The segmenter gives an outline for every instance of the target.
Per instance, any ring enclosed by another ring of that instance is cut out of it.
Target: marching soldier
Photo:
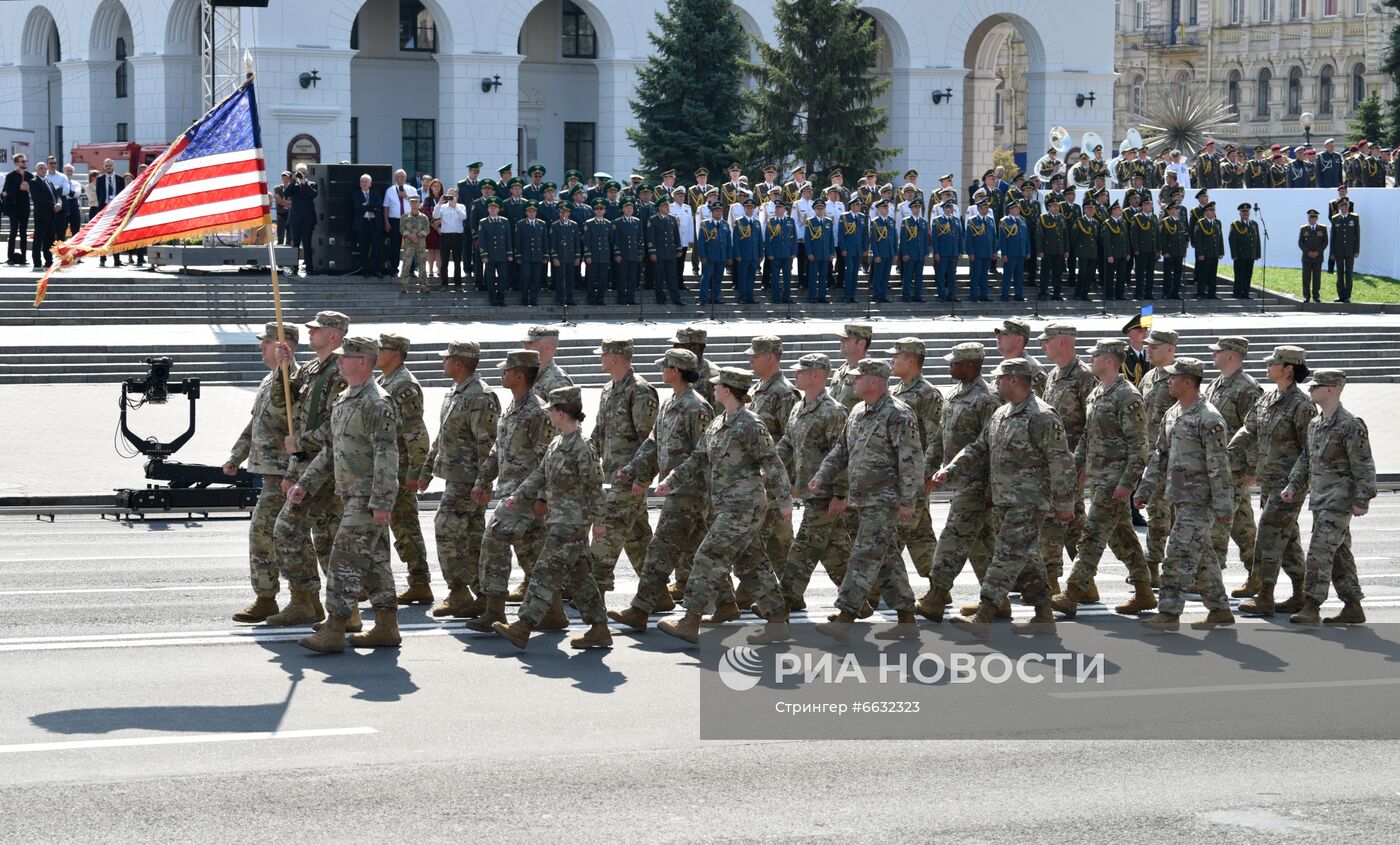
[[[1355,260],[1359,257],[1361,233],[1361,228],[1358,215],[1351,212],[1350,201],[1344,197],[1338,200],[1337,213],[1331,218],[1330,255],[1336,266],[1336,276],[1337,302],[1349,303],[1352,292]]]
[[[587,294],[587,304],[600,306],[605,305],[604,298],[609,286],[613,251],[614,225],[606,216],[608,205],[606,198],[600,197],[592,201],[593,216],[582,225],[583,261],[586,268]]]
[[[1319,214],[1316,209],[1308,209],[1307,214],[1307,223],[1300,227],[1298,243],[1301,252],[1302,284],[1305,302],[1320,302],[1320,290],[1323,256],[1327,249],[1329,239],[1328,228],[1317,225]]]
[[[1047,375],[1043,366],[1035,357],[1024,350],[1031,336],[1031,330],[1028,322],[1019,318],[1010,318],[1002,321],[1001,325],[994,328],[997,349],[1004,359],[1015,358],[1025,360],[1031,371],[1033,392],[1038,396],[1043,396],[1047,382]]]
[[[1243,364],[1249,345],[1245,337],[1222,337],[1209,347],[1220,375],[1211,381],[1203,393],[1203,398],[1218,410],[1226,423],[1226,434],[1229,439],[1241,428],[1248,413],[1255,406],[1263,392],[1256,380],[1244,371]],[[1240,477],[1235,476],[1236,509],[1227,530],[1218,531],[1215,540],[1217,558],[1223,564],[1227,558],[1229,541],[1233,538],[1243,563],[1250,574],[1246,584],[1231,594],[1239,598],[1252,597],[1257,591],[1259,579],[1252,573],[1256,536],[1251,492]]]
[[[399,334],[382,333],[376,364],[381,374],[376,381],[394,407],[399,423],[396,445],[399,457],[398,492],[391,512],[389,525],[396,551],[409,570],[409,588],[398,596],[398,604],[431,604],[433,600],[425,545],[420,525],[417,495],[421,474],[431,442],[424,421],[424,403],[421,385],[405,365],[410,345],[409,339]]]
[[[695,383],[693,388],[714,408],[712,378],[718,372],[704,355],[708,337],[706,329],[695,327],[684,327],[676,330],[671,342],[674,348],[685,348],[696,355],[700,380]]]
[[[890,355],[892,374],[898,381],[890,390],[890,395],[906,405],[913,414],[920,455],[924,455],[935,440],[941,436],[942,417],[945,403],[943,394],[922,375],[926,351],[925,343],[915,337],[901,337],[885,353]],[[907,548],[918,575],[928,579],[932,567],[937,539],[931,521],[928,498],[921,485],[915,504],[915,515],[912,522],[898,524],[900,553]]]
[[[536,352],[539,358],[538,371],[532,390],[543,403],[552,391],[559,388],[573,386],[574,382],[555,361],[559,343],[559,329],[549,326],[533,326],[528,330],[526,339],[522,345],[524,349]]]
[[[752,371],[757,382],[752,390],[749,410],[758,417],[775,444],[783,438],[792,409],[801,399],[801,395],[781,371],[782,339],[775,336],[760,336],[752,339],[744,354],[748,355]],[[769,562],[776,574],[784,569],[793,540],[792,526],[789,521],[778,519],[775,511],[770,511],[763,528],[762,543]],[[739,607],[748,607],[747,596],[741,594],[738,601]],[[717,608],[716,617],[721,614]]]
[[[848,410],[854,407],[860,400],[854,389],[859,362],[867,356],[872,339],[872,327],[865,324],[846,323],[838,336],[841,355],[845,360],[832,377],[830,391],[834,399]]]
[[[1233,295],[1240,299],[1251,299],[1250,293],[1254,264],[1261,256],[1261,242],[1259,224],[1249,218],[1251,203],[1245,202],[1238,205],[1239,220],[1232,222],[1228,240],[1234,268],[1234,278]]]
[[[1170,390],[1170,374],[1168,368],[1174,360],[1178,335],[1174,331],[1155,329],[1150,332],[1146,343],[1149,362],[1154,366],[1142,379],[1138,387],[1147,409],[1147,452],[1151,454],[1161,433],[1161,421],[1175,400]],[[1154,586],[1158,584],[1170,525],[1173,519],[1170,503],[1159,495],[1148,495],[1147,517],[1148,521],[1145,552]]]
[[[1047,375],[1043,396],[1044,401],[1057,415],[1064,430],[1068,447],[1073,452],[1077,450],[1086,430],[1087,401],[1096,386],[1095,376],[1076,354],[1077,328],[1071,324],[1055,323],[1046,326],[1039,338],[1045,356],[1054,366]],[[1075,520],[1066,526],[1047,522],[1041,532],[1041,548],[1052,594],[1059,593],[1059,580],[1063,572],[1064,554],[1067,550],[1072,561],[1077,556],[1079,536],[1084,524],[1083,485],[1075,484]],[[1099,600],[1096,586],[1091,580],[1086,589],[1090,602]],[[1115,552],[1123,550],[1115,542]]]

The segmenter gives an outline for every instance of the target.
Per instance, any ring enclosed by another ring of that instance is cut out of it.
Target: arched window
[[[125,39],[118,37],[115,43],[115,59],[117,63],[115,74],[115,97],[119,99],[128,98],[128,80],[127,47]]]
[[[1178,100],[1184,101],[1186,97],[1192,79],[1190,71],[1182,70],[1177,73],[1174,80],[1175,86],[1175,92]]]
[[[1260,117],[1266,117],[1270,116],[1271,72],[1268,68],[1262,68],[1258,74],[1256,97],[1256,114]]]
[[[1333,115],[1334,70],[1330,65],[1323,67],[1320,73],[1318,96],[1318,111],[1320,115]]]
[[[1138,75],[1133,78],[1131,90],[1131,107],[1134,114],[1141,115],[1144,113],[1144,76]]]
[[[1242,73],[1238,70],[1233,70],[1228,74],[1227,81],[1227,104],[1233,117],[1238,118],[1240,114],[1240,102]]]
[[[1359,108],[1362,101],[1365,97],[1365,68],[1364,64],[1358,63],[1352,68],[1351,97],[1351,107],[1353,111]]]
[[[596,34],[593,25],[584,10],[571,0],[564,0],[562,16],[562,58],[597,58]]]
[[[1287,115],[1296,116],[1301,113],[1302,83],[1302,69],[1295,66],[1289,72],[1287,95]]]

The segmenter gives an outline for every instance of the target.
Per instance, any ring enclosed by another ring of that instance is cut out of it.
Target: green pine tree
[[[723,105],[738,103],[744,75],[743,62],[749,41],[730,0],[668,0],[665,13],[656,13],[656,30],[648,35],[656,50],[639,72],[634,98],[630,102],[637,124],[626,133],[640,155],[642,169],[654,179],[665,169],[675,168],[684,183],[698,167],[705,166],[714,174],[730,163],[715,158],[728,152],[731,139],[740,129],[740,110]]]
[[[1388,141],[1391,146],[1400,145],[1400,27],[1392,23],[1381,68],[1390,78],[1396,86],[1397,93],[1388,102],[1386,119],[1389,131]],[[1383,5],[1400,11],[1400,0],[1382,0]]]
[[[1372,91],[1360,104],[1351,122],[1349,135],[1350,141],[1354,143],[1362,139],[1369,139],[1373,144],[1386,137],[1380,99],[1376,92]]]
[[[898,154],[900,149],[880,147],[878,140],[889,124],[886,110],[875,106],[874,101],[889,89],[891,82],[871,74],[883,49],[883,41],[875,37],[873,20],[859,12],[855,0],[786,0],[773,4],[777,25],[777,45],[759,44],[759,61],[745,63],[757,85],[744,96],[747,126],[733,144],[741,159],[751,165],[802,162],[815,186],[828,185],[830,171],[836,168],[857,174]]]

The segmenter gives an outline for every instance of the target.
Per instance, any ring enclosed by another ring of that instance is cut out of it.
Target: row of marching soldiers
[[[1151,368],[1135,388],[1124,340],[1100,339],[1082,361],[1074,325],[1050,324],[1037,336],[1050,367],[1025,351],[1033,332],[1025,320],[1007,319],[995,331],[1000,362],[986,383],[982,343],[961,343],[944,356],[955,387],[945,395],[924,377],[925,343],[908,336],[873,358],[871,326],[848,323],[840,334],[841,366],[821,354],[804,355],[785,377],[781,337],[756,336],[747,351],[752,369],[716,368],[704,359],[704,330],[682,328],[657,364],[672,395],[665,400],[632,366],[632,340],[608,338],[596,352],[609,379],[587,440],[580,392],[553,361],[558,331],[539,326],[496,366],[512,401],[505,411],[478,372],[479,344],[459,340],[440,353],[452,387],[442,405],[439,435],[429,444],[420,387],[404,366],[409,341],[401,336],[349,337],[346,315],[323,311],[309,326],[315,359],[295,369],[294,434],[287,437],[277,366],[291,360],[295,342],[278,344],[275,324],[262,337],[269,373],[227,469],[244,461],[265,480],[251,530],[251,569],[257,600],[234,619],[277,626],[317,623],[302,645],[322,653],[362,647],[398,646],[397,606],[433,601],[416,499],[436,475],[447,483],[434,521],[439,560],[449,593],[431,612],[524,647],[533,631],[568,629],[567,597],[588,626],[573,648],[611,646],[608,618],[636,632],[680,603],[686,613],[657,627],[693,643],[702,625],[739,619],[745,606],[767,623],[750,642],[784,641],[818,562],[839,587],[834,613],[816,630],[844,642],[882,600],[897,616],[876,638],[917,637],[916,614],[941,622],[957,575],[969,559],[982,588],[955,621],[977,625],[1011,617],[1010,593],[1034,608],[1030,631],[1099,601],[1095,579],[1105,546],[1127,565],[1133,595],[1116,613],[1159,611],[1144,624],[1174,631],[1188,593],[1198,593],[1209,611],[1200,626],[1234,622],[1220,573],[1232,536],[1250,573],[1236,595],[1245,614],[1291,613],[1293,623],[1316,623],[1333,583],[1345,606],[1329,623],[1365,621],[1348,526],[1376,494],[1366,425],[1339,405],[1346,377],[1341,370],[1309,371],[1302,347],[1278,346],[1264,362],[1273,387],[1265,392],[1243,369],[1248,340],[1227,336],[1211,347],[1220,375],[1205,385],[1205,364],[1175,355],[1176,334],[1158,328],[1146,339]],[[625,551],[640,580],[626,609],[606,610],[618,557]],[[927,494],[943,486],[953,492],[946,527],[936,536]],[[409,587],[396,597],[387,548],[391,533],[409,570]],[[1306,495],[1315,517],[1308,554],[1302,552],[1297,518]],[[1149,510],[1146,553],[1129,521],[1129,501]],[[902,558],[905,549],[930,588],[916,599]],[[654,535],[647,516],[647,484],[664,500]],[[1292,581],[1292,596],[1274,604],[1280,567]],[[1262,509],[1256,534],[1249,490],[1259,481]],[[375,609],[375,628],[359,634],[364,599]],[[513,552],[526,578],[508,594]],[[279,574],[292,590],[288,606],[276,606]],[[504,612],[511,598],[522,602],[515,622]],[[329,581],[323,609],[317,561]],[[796,502],[803,512],[795,535],[790,517]],[[1061,590],[1066,550],[1074,566]]]

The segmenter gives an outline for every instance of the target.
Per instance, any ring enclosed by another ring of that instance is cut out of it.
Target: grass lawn
[[[1352,302],[1400,302],[1400,280],[1380,275],[1358,273],[1353,276]],[[1269,290],[1302,298],[1301,268],[1269,267],[1267,271],[1267,286]],[[1321,284],[1321,291],[1324,301],[1329,302],[1336,297],[1335,276],[1327,273],[1324,266]],[[1251,283],[1256,289],[1262,287],[1264,267],[1256,265]],[[1233,278],[1233,267],[1228,261],[1222,261],[1218,274],[1224,278]]]

